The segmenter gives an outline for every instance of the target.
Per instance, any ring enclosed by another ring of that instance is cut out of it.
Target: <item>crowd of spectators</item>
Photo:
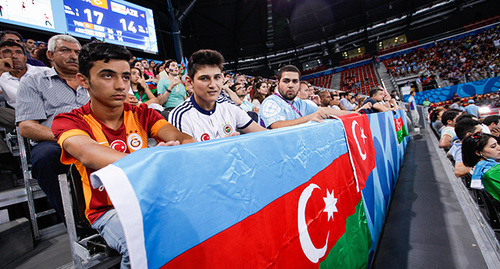
[[[75,163],[81,176],[87,205],[86,216],[89,222],[103,237],[109,246],[119,251],[122,256],[122,267],[128,268],[128,254],[119,226],[119,220],[105,192],[92,188],[89,178],[90,173],[111,163],[134,151],[149,146],[147,137],[155,138],[160,146],[174,146],[179,144],[208,140],[290,126],[312,121],[321,122],[329,117],[363,112],[367,113],[397,109],[390,100],[391,96],[381,89],[376,89],[377,95],[371,103],[369,98],[363,103],[359,96],[333,91],[315,91],[312,85],[301,80],[300,71],[294,66],[284,66],[278,71],[277,81],[263,78],[223,72],[224,57],[219,53],[211,50],[200,50],[191,56],[184,75],[184,67],[174,60],[166,60],[159,64],[145,59],[137,59],[125,48],[100,42],[91,42],[82,46],[78,40],[68,35],[55,35],[48,40],[46,48],[46,59],[36,57],[41,42],[23,38],[18,32],[4,30],[0,42],[0,91],[8,102],[1,110],[2,127],[12,128],[19,126],[19,134],[33,142],[30,159],[32,173],[60,217],[64,219],[63,207],[57,178],[59,174],[67,173],[70,164]],[[15,159],[7,148],[7,158]]]
[[[500,115],[496,114],[481,118],[478,117],[472,113],[468,113],[459,102],[454,102],[456,108],[443,107],[429,108],[429,122],[436,135],[439,139],[439,147],[444,149],[453,166],[455,176],[460,179],[468,190],[472,197],[478,204],[486,220],[491,225],[498,239],[500,235],[498,232],[500,216],[500,177],[498,161],[500,160]],[[471,101],[476,101],[481,98],[474,97]],[[467,102],[466,105],[469,106],[475,102]],[[493,99],[498,98],[496,93]]]
[[[26,39],[15,31],[4,31],[0,38],[0,89],[7,102],[6,110],[0,110],[2,115],[10,115],[5,127],[12,128],[18,123],[21,135],[37,143],[32,150],[33,173],[58,213],[62,216],[60,192],[57,183],[57,175],[67,170],[67,163],[77,160],[93,171],[115,158],[111,158],[97,165],[93,162],[101,160],[81,147],[95,148],[94,141],[76,139],[66,140],[77,134],[66,126],[75,113],[86,114],[85,120],[75,126],[91,133],[88,137],[101,143],[102,135],[92,135],[102,129],[104,138],[115,137],[113,131],[121,128],[121,120],[129,128],[128,116],[135,115],[139,120],[133,124],[139,135],[152,136],[162,145],[174,146],[180,143],[202,141],[290,126],[312,121],[321,122],[327,118],[355,113],[372,113],[399,110],[398,96],[376,85],[372,64],[348,71],[344,83],[345,91],[320,89],[301,79],[301,72],[293,65],[284,66],[278,72],[277,78],[270,79],[223,71],[224,56],[213,50],[200,50],[192,55],[186,67],[173,60],[155,61],[133,57],[127,50],[98,42],[81,45],[78,40],[66,35],[53,36],[47,43]],[[487,42],[498,39],[498,32],[496,28],[464,39],[439,42],[433,47],[400,59],[408,72],[420,72],[422,67],[430,71],[439,71],[439,76],[462,71],[470,67],[475,72],[498,72],[498,58],[493,57],[499,50]],[[464,117],[461,104],[455,109],[437,108],[430,115],[430,121],[441,137],[440,146],[452,150],[453,156],[458,156],[460,140],[465,144],[468,137],[476,132],[477,119],[469,117],[476,111],[471,103],[469,115]],[[484,133],[499,134],[498,116],[485,119],[481,129]],[[112,96],[112,101],[107,100],[99,93],[111,87],[105,80],[114,78],[113,86],[119,92]],[[108,143],[110,148],[131,154],[130,146]],[[119,106],[128,115],[121,118],[111,112]],[[92,68],[96,63],[106,68],[102,75]],[[87,120],[91,117],[109,116],[112,120]],[[457,173],[463,173],[465,166],[459,166]],[[364,97],[358,92],[361,88],[368,96]],[[93,223],[100,217],[88,218]],[[99,158],[109,154],[108,148]],[[66,162],[61,164],[61,152]],[[58,168],[48,172],[48,166]],[[351,73],[359,69],[360,75]],[[419,119],[412,116],[416,125]],[[11,153],[4,152],[13,160]],[[466,165],[471,162],[465,161],[460,165]],[[55,117],[56,126],[51,125]]]
[[[500,65],[499,48],[495,46],[494,42],[500,40],[500,26],[495,26],[476,33],[439,41],[436,42],[427,48],[420,48],[401,53],[394,57],[384,60],[386,66],[388,71],[394,78],[398,78],[413,75],[418,75],[424,90],[428,84],[432,84],[437,79],[441,80],[440,86],[444,87],[483,79],[496,76],[500,73]],[[419,83],[417,80],[417,87]]]

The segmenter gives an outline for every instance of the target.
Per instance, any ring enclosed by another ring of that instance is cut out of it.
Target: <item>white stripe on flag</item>
[[[95,188],[103,184],[119,216],[125,234],[130,260],[131,268],[147,268],[147,259],[145,245],[142,214],[138,200],[125,172],[118,167],[111,164],[91,174],[91,182]]]

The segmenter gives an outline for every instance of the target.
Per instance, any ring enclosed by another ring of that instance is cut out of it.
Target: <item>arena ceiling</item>
[[[232,70],[242,70],[249,73],[268,73],[287,62],[299,65],[304,62],[320,58],[325,64],[335,64],[340,58],[340,52],[363,46],[370,52],[376,51],[376,42],[402,34],[413,33],[433,34],[432,27],[436,35],[448,29],[441,24],[445,24],[452,28],[476,21],[488,15],[488,6],[498,6],[495,0],[341,0],[198,0],[189,8],[194,0],[170,0],[178,18],[187,9],[181,25],[181,31],[184,55],[188,56],[193,52],[202,48],[216,49],[225,56],[227,63],[226,68]],[[160,37],[164,42],[163,46],[169,56],[175,55],[171,37],[170,18],[167,0],[156,0],[152,2],[159,14],[157,22],[161,28]],[[479,14],[475,11],[471,13],[472,8],[482,10]],[[414,40],[421,39],[416,34]],[[491,12],[498,13],[498,8]]]

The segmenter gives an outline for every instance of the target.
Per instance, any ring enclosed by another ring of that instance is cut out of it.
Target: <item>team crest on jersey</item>
[[[200,141],[205,141],[210,140],[210,138],[209,134],[205,133],[203,134],[202,134],[200,138],[202,140]]]
[[[115,140],[110,144],[110,148],[111,148],[120,152],[121,152],[125,153],[127,149],[127,146],[123,140]]]
[[[226,135],[228,135],[232,133],[233,131],[233,130],[230,124],[226,124],[223,126],[223,130]]]
[[[141,149],[143,145],[143,141],[139,134],[135,133],[131,133],[127,138],[127,143],[130,149],[135,151]]]

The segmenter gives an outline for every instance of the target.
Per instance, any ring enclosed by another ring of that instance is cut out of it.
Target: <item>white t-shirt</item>
[[[196,102],[193,95],[171,111],[168,117],[168,121],[180,131],[190,135],[198,141],[203,141],[225,137],[233,133],[238,129],[243,129],[249,126],[253,121],[247,113],[223,95],[218,96],[214,110],[209,111],[202,109]]]
[[[7,102],[11,107],[16,108],[17,93],[18,93],[20,83],[20,79],[14,77],[8,72],[4,72],[0,77],[0,90],[4,97]],[[27,68],[27,72],[22,76],[24,77],[28,75],[36,74],[44,70],[51,69],[47,67],[33,66],[26,64]]]

